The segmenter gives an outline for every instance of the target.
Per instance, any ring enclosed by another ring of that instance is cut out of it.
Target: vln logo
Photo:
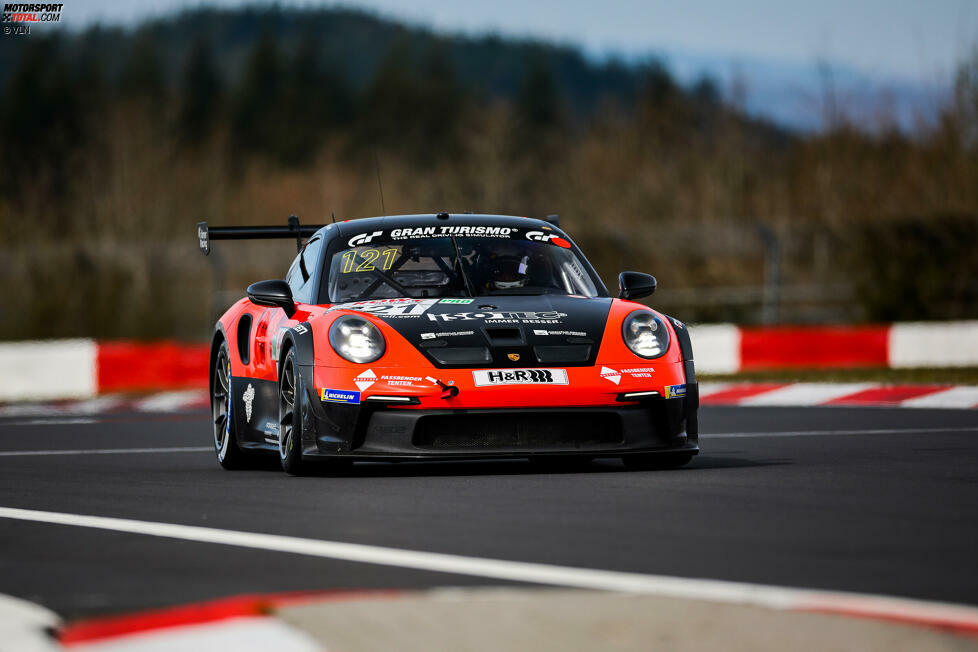
[[[545,384],[568,385],[567,371],[563,369],[515,369],[513,370],[478,370],[472,372],[475,386],[502,385]]]
[[[563,248],[570,248],[571,246],[567,240],[555,234],[547,234],[542,231],[530,231],[526,233],[526,238],[533,241],[542,242],[548,242]]]
[[[370,234],[360,234],[352,237],[348,242],[348,246],[354,247],[370,243],[372,239],[382,235],[383,231],[376,231]]]
[[[621,377],[621,372],[611,369],[607,367],[602,367],[600,371],[601,377],[617,385],[619,384]]]

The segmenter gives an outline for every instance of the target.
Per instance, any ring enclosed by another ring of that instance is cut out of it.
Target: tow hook
[[[457,386],[447,384],[433,377],[427,377],[426,379],[438,385],[443,390],[440,397],[443,399],[453,398],[459,394],[459,390]]]

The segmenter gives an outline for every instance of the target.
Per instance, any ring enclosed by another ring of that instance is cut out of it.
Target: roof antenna
[[[379,164],[379,159],[375,149],[374,155],[376,171],[378,183],[382,205],[382,210],[384,215],[386,216],[386,209],[384,203],[384,199],[381,178]]]
[[[331,215],[332,223],[336,224],[335,213],[331,211]]]

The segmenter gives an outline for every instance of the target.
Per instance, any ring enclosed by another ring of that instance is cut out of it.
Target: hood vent
[[[586,344],[574,344],[572,345],[539,345],[534,347],[534,351],[537,359],[540,363],[548,364],[567,363],[577,363],[589,361],[591,350],[591,346]]]
[[[445,365],[484,365],[492,361],[488,347],[453,347],[451,348],[433,349],[428,352],[438,363]]]
[[[484,329],[491,345],[512,346],[524,343],[522,330],[517,327],[488,327]]]

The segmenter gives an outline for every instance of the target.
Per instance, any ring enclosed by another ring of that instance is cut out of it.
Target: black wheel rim
[[[212,401],[212,411],[214,422],[214,437],[216,450],[219,459],[223,460],[227,453],[230,439],[230,407],[231,403],[230,384],[230,363],[226,352],[222,347],[215,365],[215,380]]]
[[[283,371],[280,395],[280,417],[279,440],[279,451],[282,459],[286,458],[293,446],[295,413],[295,387],[296,387],[294,370],[291,362],[287,362]]]

